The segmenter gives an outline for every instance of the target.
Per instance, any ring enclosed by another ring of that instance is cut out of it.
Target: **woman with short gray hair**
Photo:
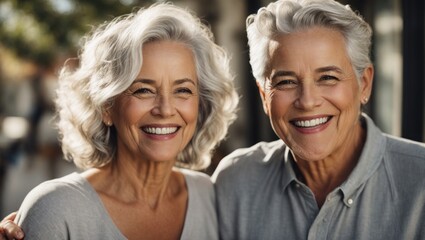
[[[377,240],[400,239],[425,239],[425,144],[384,134],[361,109],[371,97],[374,69],[369,58],[371,38],[371,29],[365,21],[348,7],[332,0],[309,1],[301,0],[278,0],[248,17],[247,28],[250,52],[250,61],[265,111],[279,140],[272,142],[261,142],[249,148],[237,150],[222,160],[213,176],[215,182],[220,234],[220,239],[363,239]]]

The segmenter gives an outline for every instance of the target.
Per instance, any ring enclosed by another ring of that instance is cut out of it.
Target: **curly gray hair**
[[[113,104],[115,97],[126,90],[137,76],[142,66],[142,46],[148,42],[166,40],[178,41],[187,45],[194,53],[199,84],[200,100],[197,128],[191,141],[179,155],[177,165],[181,167],[200,169],[207,167],[210,163],[211,153],[220,141],[225,138],[229,125],[235,120],[238,97],[233,84],[233,76],[230,71],[228,57],[224,50],[214,43],[212,34],[209,28],[201,23],[200,19],[188,11],[170,4],[156,4],[152,6],[115,19],[108,23],[104,23],[87,36],[79,57],[80,61],[79,67],[73,71],[65,67],[60,74],[57,99],[58,125],[63,152],[66,158],[73,161],[80,168],[100,167],[115,159],[117,149],[114,129],[110,130],[102,121],[102,114],[105,106]]]
[[[257,13],[248,16],[246,23],[247,27],[248,42],[250,49],[250,62],[253,74],[259,86],[264,87],[265,81],[265,76],[270,59],[268,52],[270,42],[278,35],[283,34],[288,34],[308,28],[318,26],[335,29],[343,35],[346,41],[347,52],[352,64],[357,77],[359,78],[367,66],[371,63],[370,56],[371,39],[372,31],[369,25],[347,5],[345,6],[333,0],[280,0],[269,4],[267,7],[260,8]]]

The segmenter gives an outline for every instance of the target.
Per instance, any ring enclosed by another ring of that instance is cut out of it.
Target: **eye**
[[[283,79],[281,80],[277,80],[275,84],[274,83],[273,88],[284,89],[291,89],[297,87],[298,83],[298,81],[294,79]]]
[[[189,99],[190,97],[194,96],[195,92],[195,90],[188,87],[179,87],[174,90],[174,92],[175,96],[179,98],[185,99]]]
[[[138,95],[150,94],[154,94],[153,90],[152,90],[148,88],[139,88],[133,92],[133,94]]]
[[[332,75],[322,75],[321,77],[320,75],[319,82],[321,83],[329,85],[332,85],[336,84],[339,80],[340,79]]]
[[[193,91],[191,89],[184,87],[176,89],[176,93],[187,94],[193,94]]]
[[[331,75],[324,75],[319,79],[324,80],[337,80],[337,78]]]

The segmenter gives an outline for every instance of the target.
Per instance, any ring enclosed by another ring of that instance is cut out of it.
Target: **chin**
[[[305,148],[299,147],[293,147],[295,148],[290,148],[297,159],[301,159],[305,161],[312,162],[323,160],[328,155],[321,151],[307,150]]]

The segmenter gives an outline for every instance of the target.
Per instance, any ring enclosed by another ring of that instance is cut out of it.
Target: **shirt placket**
[[[327,239],[329,228],[332,221],[333,212],[334,212],[337,206],[341,201],[340,202],[340,197],[336,192],[332,192],[327,196],[326,200],[315,219],[312,224],[309,230],[308,235],[308,240],[322,240]]]

